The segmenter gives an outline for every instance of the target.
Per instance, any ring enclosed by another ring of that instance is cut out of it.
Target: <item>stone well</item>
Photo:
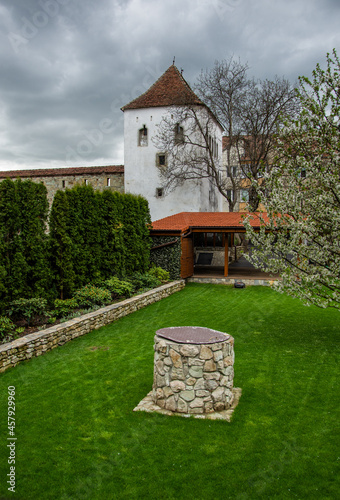
[[[203,414],[222,411],[227,409],[233,404],[233,390],[234,339],[228,334],[201,327],[173,327],[158,330],[154,338],[154,348],[155,352],[154,361],[154,380],[152,394],[152,400],[158,407],[174,412],[190,414]]]

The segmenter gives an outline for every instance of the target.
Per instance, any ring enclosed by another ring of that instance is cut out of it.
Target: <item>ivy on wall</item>
[[[171,279],[179,279],[181,272],[181,241],[180,237],[168,236],[152,236],[152,247],[156,247],[162,245],[166,243],[170,243],[176,240],[176,243],[158,248],[152,249],[150,256],[150,262],[164,269],[169,272]]]

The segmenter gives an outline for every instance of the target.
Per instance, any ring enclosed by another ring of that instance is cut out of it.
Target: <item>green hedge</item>
[[[107,191],[101,192],[95,192],[91,186],[77,186],[72,189],[56,193],[52,207],[50,220],[51,234],[52,264],[55,278],[55,285],[60,298],[70,297],[74,291],[89,283],[98,283],[114,275],[127,275],[137,271],[144,272],[148,269],[151,241],[149,234],[150,215],[147,201],[140,196]]]
[[[0,183],[0,311],[10,302],[17,299],[44,296],[48,296],[52,283],[52,275],[49,263],[48,236],[46,232],[48,208],[47,191],[45,185],[35,183],[29,180],[25,181],[6,179]]]
[[[41,297],[47,299],[51,305],[56,298],[65,299],[71,297],[75,291],[90,283],[98,283],[115,275],[123,276],[137,272],[145,272],[149,267],[151,240],[149,233],[150,215],[147,201],[140,196],[109,191],[97,192],[90,186],[77,186],[69,190],[58,191],[54,198],[50,213],[48,234],[47,229],[48,203],[46,187],[41,183],[7,179],[0,183],[0,313],[5,311],[9,303],[20,298]]]

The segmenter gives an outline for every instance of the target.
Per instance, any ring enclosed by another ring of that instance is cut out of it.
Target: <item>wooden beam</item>
[[[228,250],[228,234],[226,234],[225,237],[225,259],[224,272],[224,276],[227,277],[228,275],[228,265],[229,261]]]
[[[165,243],[155,246],[150,249],[150,251],[156,250],[161,248],[173,245],[177,243],[178,241],[178,239]]]

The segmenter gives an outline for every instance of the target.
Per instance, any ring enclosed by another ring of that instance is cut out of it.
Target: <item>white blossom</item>
[[[277,148],[277,168],[266,180],[266,189],[257,188],[262,202],[266,209],[268,218],[262,214],[263,225],[259,233],[252,229],[249,222],[252,216],[248,216],[245,222],[248,236],[257,248],[249,259],[257,266],[268,271],[279,273],[282,279],[274,286],[278,290],[300,298],[307,304],[311,303],[321,307],[332,307],[340,309],[340,117],[340,64],[336,51],[327,55],[327,67],[325,71],[317,64],[311,80],[305,77],[300,77],[300,86],[297,93],[301,106],[299,119],[286,123],[279,134]]]

